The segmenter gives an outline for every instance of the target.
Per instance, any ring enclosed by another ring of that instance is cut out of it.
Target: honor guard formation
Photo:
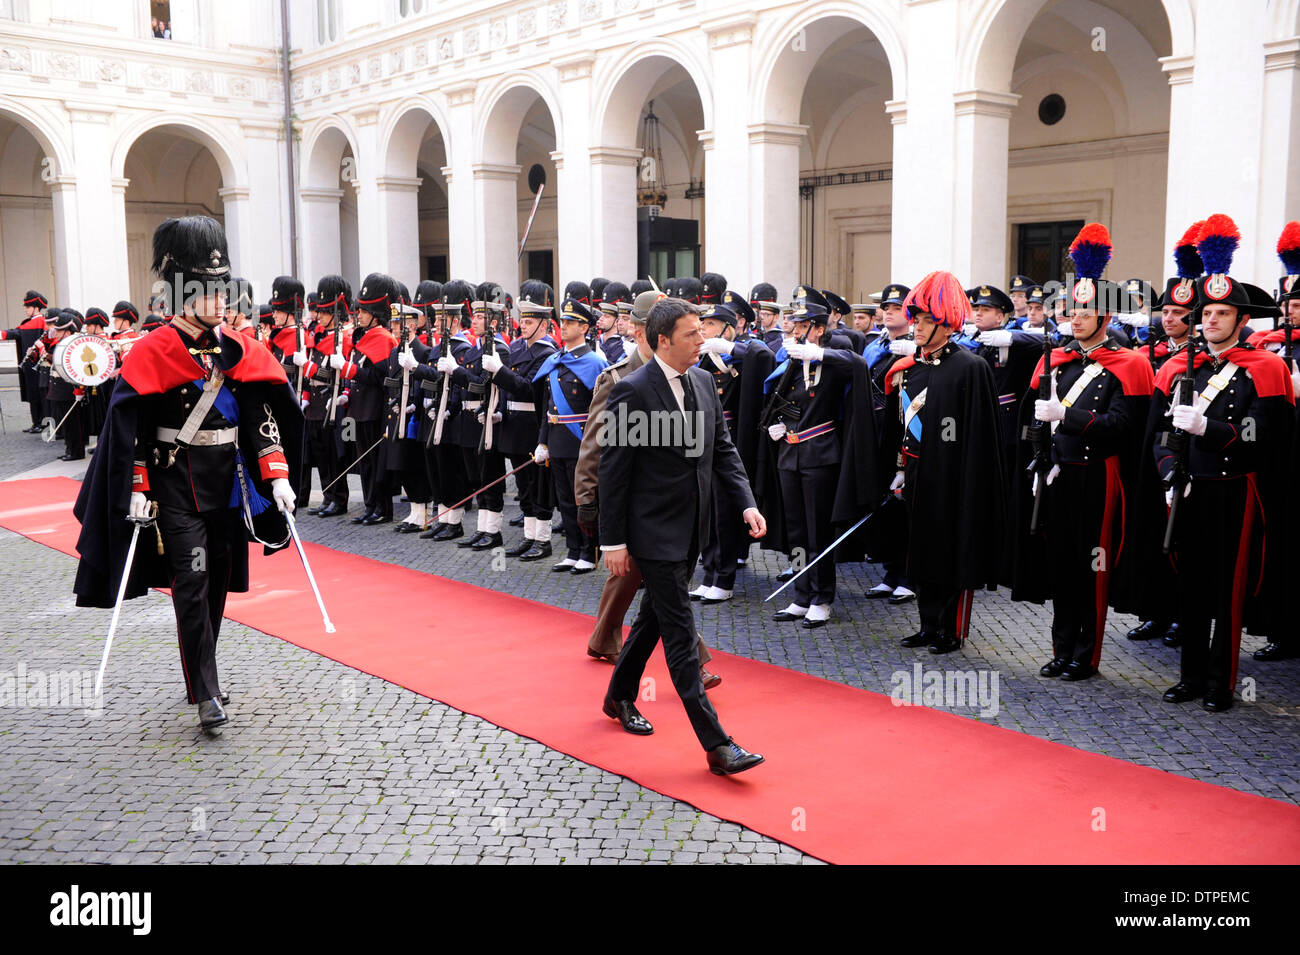
[[[586,655],[615,665],[603,711],[633,734],[653,731],[633,703],[644,662],[662,637],[674,681],[714,773],[738,773],[763,761],[728,738],[705,692],[716,684],[689,603],[732,601],[752,543],[781,554],[773,626],[824,627],[847,595],[837,588],[837,563],[876,561],[884,578],[863,597],[916,605],[919,627],[902,645],[944,655],[977,638],[973,591],[1005,588],[1013,601],[1052,602],[1052,628],[1042,635],[1042,678],[1083,682],[1104,666],[1104,628],[1110,610],[1138,616],[1127,637],[1181,648],[1181,677],[1163,699],[1219,712],[1232,706],[1242,630],[1268,639],[1254,657],[1267,662],[1300,656],[1300,637],[1286,601],[1300,511],[1288,491],[1297,463],[1295,340],[1300,319],[1300,223],[1289,222],[1276,245],[1284,273],[1273,294],[1232,274],[1239,231],[1219,213],[1191,226],[1173,252],[1173,275],[1162,283],[1102,278],[1112,251],[1106,228],[1088,223],[1073,241],[1065,284],[1014,274],[1003,287],[938,271],[850,300],[815,286],[730,288],[724,276],[571,280],[561,291],[529,278],[514,297],[497,281],[402,282],[373,272],[356,289],[340,275],[275,279],[265,305],[232,270],[220,224],[201,216],[166,221],[154,236],[155,297],[143,314],[129,302],[77,312],[28,291],[21,324],[0,334],[16,341],[32,434],[63,441],[63,461],[92,457],[75,510],[81,523],[78,605],[109,608],[152,587],[172,588],[187,694],[209,732],[228,721],[214,653],[227,592],[248,590],[248,540],[278,551],[296,540],[293,508],[323,490],[306,514],[409,535],[410,548],[458,547],[579,576],[607,567]],[[625,647],[623,621],[640,587],[645,593]],[[191,553],[206,549],[206,571],[194,571]],[[349,495],[349,475],[360,477],[361,501]]]

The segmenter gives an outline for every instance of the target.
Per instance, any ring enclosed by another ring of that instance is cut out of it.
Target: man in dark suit
[[[645,595],[613,674],[602,709],[630,732],[646,736],[654,731],[634,704],[645,665],[662,633],[670,675],[708,759],[709,770],[718,775],[739,773],[764,761],[762,756],[742,750],[723,730],[701,682],[694,621],[687,589],[711,515],[714,474],[742,511],[752,537],[763,537],[767,524],[754,503],[748,480],[708,373],[695,367],[703,340],[698,309],[679,299],[665,299],[651,310],[646,335],[655,348],[654,358],[619,382],[611,391],[604,419],[596,425],[604,430],[599,470],[600,538],[607,565],[614,576],[628,574],[634,563],[644,578]]]

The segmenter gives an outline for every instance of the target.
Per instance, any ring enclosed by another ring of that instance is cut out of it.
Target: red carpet
[[[768,763],[738,778],[711,776],[657,651],[647,675],[656,680],[658,701],[640,705],[657,730],[651,738],[632,737],[600,713],[610,669],[583,656],[591,618],[318,546],[306,545],[338,633],[326,636],[296,553],[253,558],[254,591],[230,599],[228,617],[489,721],[826,860],[841,863],[1300,863],[1300,807],[1148,769],[923,707],[895,707],[889,698],[727,654],[714,655],[725,683],[711,694],[725,727],[743,746],[766,754]],[[78,526],[70,511],[77,484],[65,478],[4,483],[0,524],[48,546],[72,554]],[[380,607],[406,605],[418,593],[422,606],[437,608],[425,622],[387,633],[377,621],[391,616],[353,606],[342,596],[362,578]],[[85,622],[95,635],[86,648],[87,667],[97,658],[110,613],[90,611]],[[491,639],[466,637],[466,624],[481,616],[493,621]]]

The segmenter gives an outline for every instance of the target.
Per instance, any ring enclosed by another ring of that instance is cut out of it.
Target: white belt
[[[482,406],[482,400],[467,400],[462,403],[462,407],[467,410],[476,410]]]
[[[507,409],[511,411],[522,411],[535,412],[535,405],[533,402],[511,401],[507,401]]]
[[[188,445],[193,447],[216,446],[236,443],[238,436],[238,427],[196,431],[193,438]],[[157,440],[166,443],[175,443],[179,433],[178,429],[159,427],[156,433]]]

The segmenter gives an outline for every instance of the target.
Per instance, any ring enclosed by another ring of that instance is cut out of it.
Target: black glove
[[[581,529],[586,536],[593,539],[598,538],[598,511],[595,503],[579,505],[577,511],[578,522]]]

